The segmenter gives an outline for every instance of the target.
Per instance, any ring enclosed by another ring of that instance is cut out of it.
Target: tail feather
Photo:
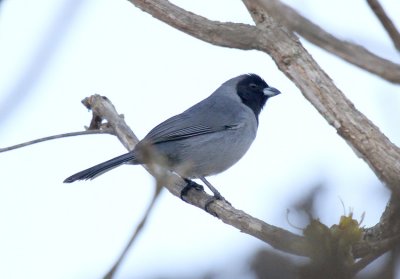
[[[135,161],[136,156],[133,152],[129,152],[129,153],[124,154],[104,162],[87,169],[79,172],[67,178],[62,182],[67,183],[71,183],[78,180],[90,180],[96,178],[96,177],[117,167],[130,161]]]

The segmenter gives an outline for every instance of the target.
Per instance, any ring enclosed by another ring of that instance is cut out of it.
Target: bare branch
[[[89,97],[85,98],[82,102],[87,108],[93,112],[93,117],[91,123],[91,127],[93,123],[97,123],[99,119],[104,119],[108,121],[108,125],[113,129],[114,133],[127,150],[132,150],[139,140],[126,123],[122,115],[119,115],[116,110],[112,103],[105,97],[96,94]],[[100,100],[103,99],[103,101]]]
[[[258,2],[272,15],[283,24],[300,35],[302,37],[314,44],[339,57],[346,61],[382,78],[393,83],[400,83],[400,65],[378,56],[369,51],[362,46],[343,40],[337,38],[320,27],[308,19],[299,14],[298,12],[289,6],[277,0],[263,0]]]
[[[30,145],[47,141],[57,139],[76,136],[84,135],[101,134],[113,134],[111,129],[103,129],[101,130],[90,130],[75,132],[65,133],[57,135],[50,136],[33,140],[15,145],[3,148],[0,148],[0,153],[20,148],[25,147]]]
[[[367,2],[372,10],[381,22],[383,26],[387,32],[393,42],[394,45],[399,52],[400,50],[400,34],[396,27],[385,11],[381,5],[378,0],[367,0]]]
[[[263,31],[253,26],[239,23],[224,23],[217,21],[213,21],[185,10],[172,4],[164,0],[153,1],[137,0],[128,0],[133,4],[149,14],[171,26],[197,38],[215,45],[246,50],[255,49],[265,51],[259,44],[273,44],[277,38],[260,35]],[[273,0],[269,1],[264,1],[266,6],[276,12],[278,19],[283,20],[288,26],[297,32],[306,39],[315,44],[340,57],[348,62],[379,76],[393,83],[400,83],[400,65],[394,63],[390,61],[377,56],[359,45],[337,39],[307,19],[303,17],[290,7]]]
[[[278,227],[273,226],[253,217],[246,213],[236,209],[224,201],[217,200],[210,205],[208,209],[217,215],[220,220],[246,233],[266,242],[277,249],[297,255],[307,256],[309,253],[307,244],[304,238]],[[94,95],[85,99],[90,108],[92,108],[94,113],[104,119],[106,119],[111,127],[119,127],[115,131],[122,144],[131,150],[137,142],[133,133],[122,118],[118,114],[114,107],[108,99],[99,95]],[[163,181],[168,181],[163,185],[174,195],[180,198],[180,194],[186,183],[183,179],[172,173],[167,173]],[[212,196],[203,191],[195,191],[191,190],[186,197],[187,202],[199,208],[204,210],[206,204]],[[157,178],[158,176],[153,169],[144,166],[151,174]]]
[[[353,103],[338,89],[330,78],[303,47],[295,35],[279,24],[268,14],[263,6],[264,1],[244,0],[245,4],[260,28],[264,29],[265,36],[275,38],[272,43],[264,44],[260,46],[266,53],[270,54],[282,72],[294,82],[304,95],[327,121],[350,146],[360,158],[364,159],[377,176],[400,198],[400,149],[391,142],[373,123],[354,107]]]
[[[249,50],[256,49],[256,44],[253,44],[254,39],[260,31],[254,26],[238,23],[224,23],[217,21],[213,21],[185,10],[164,0],[160,1],[132,0],[128,0],[133,4],[142,10],[150,14],[154,17],[177,29],[197,38],[215,45],[232,48],[236,48],[244,50]]]

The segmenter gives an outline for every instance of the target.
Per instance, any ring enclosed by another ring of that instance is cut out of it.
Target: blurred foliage
[[[347,216],[341,216],[339,224],[334,225],[329,228],[318,220],[314,219],[310,223],[304,230],[303,233],[309,244],[310,250],[312,251],[310,263],[300,269],[301,278],[351,278],[351,276],[348,272],[348,268],[355,262],[351,252],[352,245],[361,240],[362,234],[362,230],[358,221],[352,218],[352,212]],[[315,277],[322,275],[324,277]]]
[[[319,216],[314,205],[319,193],[324,189],[324,183],[317,183],[310,192],[296,202],[293,207],[298,211],[305,212],[309,219],[309,225],[302,231],[310,245],[312,252],[310,259],[305,263],[298,257],[289,256],[285,257],[271,249],[256,251],[251,262],[251,269],[258,279],[280,278],[313,279],[330,279],[353,278],[347,272],[347,267],[351,265],[355,262],[351,252],[351,246],[362,239],[362,228],[360,227],[363,217],[358,221],[354,219],[351,212],[347,215],[341,216],[338,224],[334,224],[329,228],[313,216]],[[388,257],[383,257],[380,262],[374,262],[366,268],[369,272],[362,272],[354,278],[361,279],[395,279],[395,272],[396,264],[399,258],[398,252],[392,251]]]

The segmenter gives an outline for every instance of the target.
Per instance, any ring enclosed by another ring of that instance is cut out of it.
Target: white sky
[[[325,182],[327,187],[317,198],[320,219],[327,225],[336,224],[343,213],[340,198],[347,208],[353,207],[356,219],[365,211],[364,225],[371,226],[377,223],[388,199],[388,193],[365,163],[361,160],[302,96],[295,86],[281,73],[267,55],[254,51],[244,51],[215,47],[175,30],[122,0],[52,1],[48,0],[30,1],[3,1],[0,10],[0,147],[50,135],[80,130],[89,123],[91,116],[79,102],[85,97],[98,92],[110,99],[140,139],[155,125],[206,97],[224,81],[239,74],[254,72],[284,93],[269,101],[261,116],[258,137],[245,157],[231,169],[209,179],[234,206],[270,223],[298,233],[286,220],[286,211],[316,183]],[[126,152],[116,138],[104,134],[56,140],[1,154],[0,163],[2,181],[0,188],[0,278],[100,278],[111,266],[125,245],[148,203],[153,192],[153,180],[141,167],[123,166],[93,181],[70,184],[61,183],[68,175]],[[178,199],[165,191],[156,206],[147,225],[115,278],[152,278],[157,275],[198,274],[212,270],[220,272],[220,278],[231,278],[246,271],[246,264],[254,249],[268,246],[244,234]],[[399,88],[342,61],[304,41],[306,47],[346,95],[396,144],[400,145],[400,131],[398,127],[400,96]],[[399,63],[399,58],[386,34],[364,1],[309,1],[285,1],[337,36],[363,45],[375,53]],[[215,20],[253,23],[241,1],[172,1],[192,11]],[[400,20],[395,11],[400,11],[400,1],[381,1],[399,28]],[[292,210],[290,219],[296,221],[297,214]]]

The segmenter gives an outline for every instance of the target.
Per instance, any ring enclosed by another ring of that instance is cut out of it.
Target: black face
[[[264,94],[263,90],[269,87],[267,83],[261,78],[255,74],[250,74],[243,78],[237,85],[237,93],[241,99],[243,103],[252,109],[258,122],[258,116],[265,104],[268,98],[269,97]]]

